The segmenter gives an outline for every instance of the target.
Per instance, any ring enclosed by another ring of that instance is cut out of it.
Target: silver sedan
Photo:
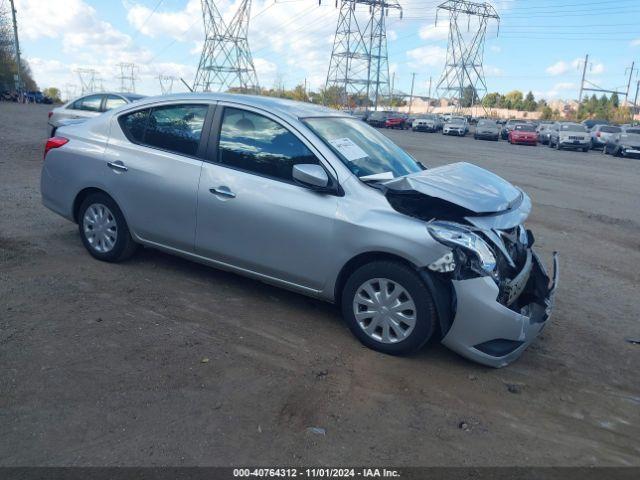
[[[504,366],[518,357],[544,327],[551,312],[558,271],[549,276],[532,248],[534,235],[523,226],[531,210],[531,201],[523,191],[490,172],[464,162],[428,170],[379,132],[352,116],[318,106],[273,98],[223,94],[182,94],[141,100],[86,121],[62,127],[46,144],[41,186],[43,205],[78,224],[80,237],[89,253],[98,260],[116,262],[129,258],[141,244],[338,304],[349,329],[364,345],[389,354],[406,354],[420,349],[432,337],[469,359],[495,367]]]

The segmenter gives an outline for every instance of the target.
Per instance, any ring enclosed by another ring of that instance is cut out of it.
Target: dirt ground
[[[544,147],[528,147],[411,132],[388,132],[389,136],[428,166],[466,160],[490,169],[527,190],[535,207],[529,225],[535,232],[539,252],[548,260],[554,249],[561,254],[561,279],[554,316],[541,337],[516,363],[500,371],[478,366],[435,344],[412,358],[391,358],[364,348],[350,335],[333,306],[145,248],[127,264],[98,263],[85,252],[74,225],[45,209],[40,203],[39,180],[46,126],[47,107],[0,103],[0,465],[383,465],[408,466],[439,465],[640,465],[640,346],[626,339],[640,339],[640,161],[602,156],[599,152],[557,152]]]

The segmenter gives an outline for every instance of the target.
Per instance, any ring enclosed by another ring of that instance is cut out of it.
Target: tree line
[[[13,92],[17,89],[15,79],[18,72],[13,39],[13,34],[12,23],[10,19],[10,13],[6,6],[0,9],[0,93]],[[24,90],[31,91],[37,90],[37,85],[33,78],[28,62],[21,58],[21,73]]]

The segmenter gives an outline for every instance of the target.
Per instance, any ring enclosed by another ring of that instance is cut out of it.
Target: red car
[[[537,145],[538,141],[538,134],[534,125],[530,124],[516,124],[513,129],[509,132],[508,137],[508,141],[512,144],[516,144]]]
[[[396,128],[405,129],[406,127],[406,120],[404,117],[400,116],[389,116],[385,122],[385,128]]]

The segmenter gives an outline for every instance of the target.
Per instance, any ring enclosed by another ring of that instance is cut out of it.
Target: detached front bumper
[[[554,253],[554,268],[553,277],[549,276],[536,254],[532,252],[532,260],[525,286],[511,305],[519,305],[518,311],[508,307],[498,301],[499,289],[495,282],[489,277],[484,277],[453,281],[456,298],[455,314],[450,328],[442,341],[444,345],[463,356],[479,363],[496,368],[505,366],[517,359],[544,328],[552,310],[559,276],[558,255]],[[521,305],[524,298],[528,301],[526,305]]]

